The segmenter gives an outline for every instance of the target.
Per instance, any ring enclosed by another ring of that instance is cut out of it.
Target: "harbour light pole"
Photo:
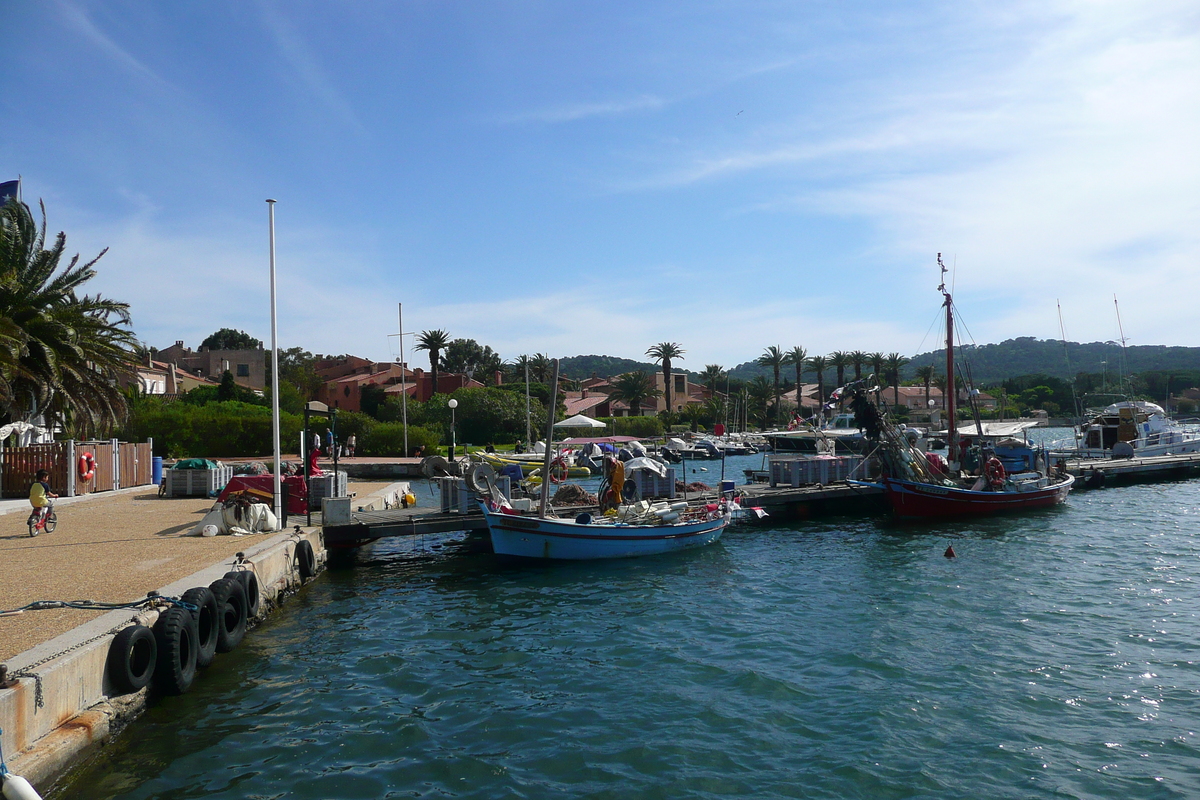
[[[272,432],[274,461],[273,490],[275,516],[282,530],[281,452],[279,396],[279,353],[277,331],[276,274],[275,243],[274,199],[267,199],[269,212],[270,288],[270,305],[272,360]]]
[[[450,408],[452,416],[451,429],[451,434],[452,440],[450,450],[450,460],[454,461],[455,457],[456,441],[455,408],[456,409],[458,405],[457,399],[451,398],[448,402],[448,407]]]

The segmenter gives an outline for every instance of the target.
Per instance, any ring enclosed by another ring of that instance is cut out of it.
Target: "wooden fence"
[[[65,494],[68,487],[68,452],[71,442],[56,442],[16,448],[3,449],[3,463],[0,467],[0,489],[4,497],[28,497],[31,486],[38,471],[44,468],[50,472],[49,483],[54,493]]]
[[[5,449],[0,450],[0,493],[5,497],[26,497],[37,471],[43,469],[49,470],[51,490],[62,496],[72,496],[152,484],[152,443],[120,443],[113,441],[60,442]],[[95,473],[85,481],[80,463],[85,453],[91,454]]]

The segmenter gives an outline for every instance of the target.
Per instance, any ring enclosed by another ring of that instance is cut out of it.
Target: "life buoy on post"
[[[80,456],[79,463],[79,476],[82,481],[90,481],[95,475],[95,459],[93,455],[90,451],[86,451]]]
[[[1006,477],[1006,472],[1002,462],[997,458],[993,457],[988,459],[985,465],[985,472],[991,486],[995,488],[1000,488],[1004,484]]]
[[[562,483],[568,476],[568,471],[567,466],[563,458],[559,457],[551,461],[549,476],[551,483]]]

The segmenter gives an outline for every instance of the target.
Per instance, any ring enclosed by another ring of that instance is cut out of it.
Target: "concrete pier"
[[[12,686],[0,689],[0,726],[3,730],[3,751],[10,770],[26,778],[44,794],[67,770],[78,765],[91,748],[111,738],[144,709],[152,687],[130,694],[119,694],[106,672],[108,654],[115,632],[135,622],[152,627],[160,612],[158,607],[109,611],[17,654],[4,657],[9,677],[19,676]],[[309,541],[317,558],[318,571],[323,568],[325,552],[319,529],[301,530],[297,535],[294,531],[239,538],[228,537],[176,539],[175,548],[241,546],[241,557],[225,557],[200,570],[156,588],[161,596],[178,597],[192,587],[207,586],[235,568],[253,570],[258,580],[262,602],[257,620],[267,615],[303,584],[295,556],[297,540]],[[92,571],[119,571],[125,567],[127,585],[138,585],[136,563],[114,563],[99,552],[91,561],[84,551],[76,564]],[[40,547],[71,546],[61,522],[66,513],[60,514],[60,531],[30,540]],[[0,631],[35,620],[37,615],[55,615],[61,612],[29,610],[16,617],[0,618]],[[163,551],[172,548],[170,540],[156,543]],[[78,597],[87,590],[80,589],[65,596]],[[82,583],[77,566],[75,585]],[[8,514],[6,522],[17,518],[17,514]],[[203,681],[202,670],[195,680]],[[87,612],[66,612],[86,616]]]

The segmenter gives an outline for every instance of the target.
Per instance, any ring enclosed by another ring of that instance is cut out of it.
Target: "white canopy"
[[[652,472],[656,474],[660,477],[666,477],[667,473],[667,467],[660,462],[647,457],[637,457],[624,463],[624,469],[627,474],[637,470],[644,469]]]
[[[554,428],[605,428],[606,424],[582,414],[578,414],[555,424]]]

